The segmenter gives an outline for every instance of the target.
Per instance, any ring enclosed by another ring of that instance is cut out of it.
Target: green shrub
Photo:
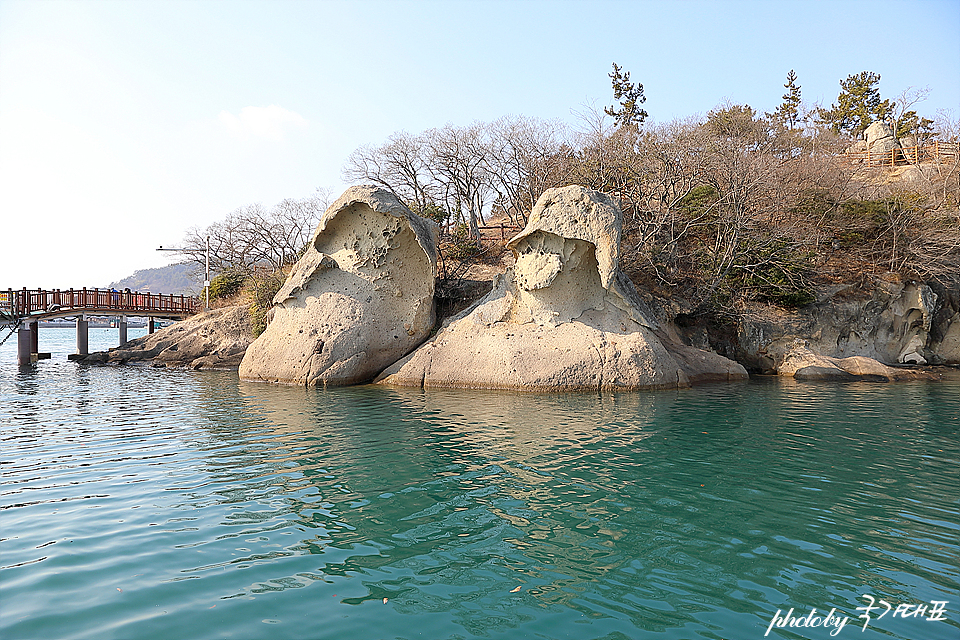
[[[453,235],[451,246],[447,253],[448,256],[455,259],[462,260],[480,255],[483,251],[480,239],[476,238],[471,238],[469,234],[469,229],[466,224],[462,223],[456,227]]]
[[[866,224],[872,228],[879,226],[887,215],[889,203],[883,200],[847,200],[840,205],[846,222]]]
[[[696,216],[702,213],[718,202],[719,198],[719,194],[713,186],[706,184],[700,184],[689,191],[677,204],[677,209],[683,214],[690,216]]]
[[[836,235],[837,240],[841,247],[848,248],[856,246],[860,244],[864,241],[864,234],[856,231],[840,231]]]
[[[813,302],[816,298],[808,284],[805,276],[810,269],[811,255],[799,252],[797,247],[787,242],[776,242],[768,244],[762,244],[750,251],[746,257],[747,262],[755,266],[748,269],[739,267],[731,269],[727,277],[727,286],[733,290],[738,290],[750,297],[766,302],[789,308],[797,308]]]
[[[252,333],[255,338],[262,334],[267,325],[267,315],[273,305],[273,299],[286,279],[286,275],[281,269],[270,273],[261,273],[255,274],[248,279],[246,286],[251,299],[249,311]]]
[[[216,299],[227,298],[235,295],[241,291],[247,276],[240,271],[231,269],[223,272],[214,277],[211,281],[210,286],[210,295],[211,299]]]
[[[790,211],[796,214],[800,214],[810,218],[818,219],[836,210],[838,204],[836,199],[828,189],[818,188],[808,188],[803,191]]]
[[[429,204],[421,209],[411,207],[411,209],[420,216],[432,220],[441,226],[445,224],[449,218],[449,213],[437,204]]]

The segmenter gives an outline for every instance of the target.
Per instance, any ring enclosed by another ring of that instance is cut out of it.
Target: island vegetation
[[[620,205],[625,222],[621,267],[641,289],[671,302],[674,316],[730,321],[759,304],[791,309],[814,302],[818,287],[843,282],[869,288],[875,280],[892,274],[956,290],[960,285],[960,163],[957,152],[959,128],[956,114],[941,113],[930,119],[917,113],[930,89],[907,88],[893,100],[880,96],[878,74],[865,71],[842,80],[836,102],[828,107],[804,104],[796,73],[788,72],[781,103],[770,113],[760,113],[750,105],[725,102],[706,113],[668,122],[648,123],[643,86],[631,81],[629,73],[615,63],[610,74],[614,105],[581,109],[576,125],[515,115],[466,125],[448,124],[418,133],[396,132],[381,144],[360,147],[347,158],[342,174],[346,181],[380,186],[442,229],[440,280],[463,277],[464,269],[449,269],[476,261],[497,262],[504,245],[484,238],[483,227],[493,218],[521,228],[539,196],[548,188],[577,184],[607,193]],[[320,190],[309,199],[283,201],[270,210],[256,204],[239,209],[208,228],[191,230],[184,241],[190,255],[201,261],[206,237],[211,236],[212,297],[233,300],[239,295],[249,302],[255,333],[262,331],[273,294],[305,247],[330,197]],[[885,122],[895,134],[897,150],[865,162],[857,153],[871,124]]]

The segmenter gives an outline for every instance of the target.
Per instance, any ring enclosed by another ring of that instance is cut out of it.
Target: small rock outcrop
[[[848,147],[844,151],[844,153],[849,154],[858,154],[863,153],[867,151],[867,144],[865,140],[856,140]]]
[[[899,139],[899,145],[906,153],[908,149],[913,149],[918,147],[919,143],[915,134],[909,134],[904,136]]]
[[[861,356],[852,356],[844,358],[835,358],[821,355],[810,349],[809,344],[802,340],[797,339],[775,343],[767,350],[775,360],[775,367],[778,375],[791,376],[798,380],[813,381],[865,381],[886,382],[912,380],[938,380],[939,377],[928,372],[914,369],[900,369],[887,366],[874,359]]]
[[[632,285],[618,267],[622,220],[620,210],[607,195],[576,186],[546,190],[533,209],[525,229],[507,244],[515,257],[515,266],[495,280],[493,291],[475,305],[450,321],[433,339],[383,372],[376,382],[398,386],[540,390],[616,390],[681,387],[707,380],[736,380],[748,377],[742,366],[721,356],[674,343],[651,321]]]
[[[866,150],[873,154],[878,155],[888,153],[901,147],[895,135],[893,128],[887,123],[883,121],[875,121],[866,128],[864,134],[866,145]]]
[[[307,249],[273,300],[266,330],[248,349],[239,369],[241,379],[305,385],[349,385],[368,381],[427,339],[435,321],[434,301],[437,225],[414,214],[386,190],[370,186],[350,187],[324,214]]]
[[[92,363],[103,363],[118,364],[152,361],[154,366],[183,367],[195,369],[219,369],[234,370],[238,368],[248,346],[253,339],[247,306],[232,306],[203,312],[142,337],[130,341],[123,346],[104,352],[90,354],[84,361]]]

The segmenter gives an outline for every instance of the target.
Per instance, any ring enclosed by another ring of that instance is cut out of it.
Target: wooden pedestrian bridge
[[[119,333],[119,346],[127,343],[127,317],[147,317],[148,332],[153,333],[156,319],[182,319],[203,310],[203,304],[199,298],[189,296],[103,289],[29,290],[24,288],[19,290],[9,289],[0,293],[0,344],[16,332],[18,336],[18,363],[28,364],[47,355],[38,353],[39,322],[64,318],[74,318],[76,323],[77,343],[77,358],[88,356],[88,323],[91,316],[115,317]]]

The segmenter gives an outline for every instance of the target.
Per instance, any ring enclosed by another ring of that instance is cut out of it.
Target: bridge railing
[[[148,315],[152,312],[160,314],[180,314],[187,315],[199,312],[202,308],[202,303],[198,298],[181,295],[169,295],[93,288],[95,289],[43,290],[29,290],[25,288],[19,290],[8,289],[7,292],[0,292],[0,311],[15,317],[24,317],[33,315],[50,314],[72,311],[109,314]]]

